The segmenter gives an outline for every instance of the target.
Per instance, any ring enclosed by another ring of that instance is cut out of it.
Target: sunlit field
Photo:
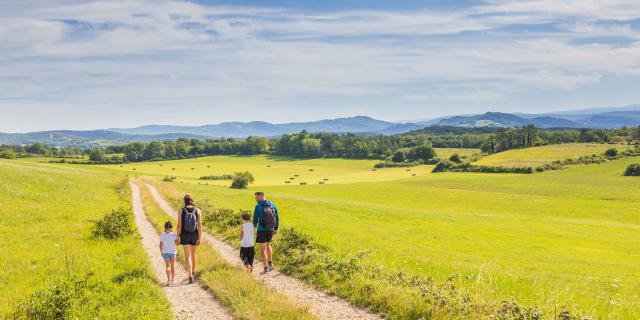
[[[73,277],[79,280],[87,280],[86,287],[73,289],[69,292],[77,295],[66,308],[63,304],[66,292],[62,291],[55,302],[50,302],[73,319],[171,319],[170,307],[148,270],[146,256],[136,234],[117,240],[108,240],[92,237],[92,220],[98,219],[117,207],[130,208],[129,191],[122,183],[123,177],[89,170],[34,164],[25,165],[21,162],[0,160],[0,214],[2,218],[0,225],[0,250],[3,254],[0,264],[0,318],[9,317],[18,305],[23,303],[37,291],[46,290],[58,285]],[[47,305],[46,294],[30,301],[31,303]]]
[[[582,156],[599,155],[606,151],[609,148],[616,148],[619,152],[633,147],[632,146],[617,144],[597,144],[578,143],[574,144],[560,144],[510,150],[493,154],[485,157],[474,163],[476,165],[510,167],[535,167],[550,163],[556,160],[574,159]]]
[[[211,199],[218,207],[251,208],[253,203],[252,191],[263,190],[278,203],[284,226],[294,227],[312,236],[342,255],[352,255],[360,251],[371,251],[368,262],[443,280],[451,276],[458,277],[462,288],[469,291],[476,299],[508,300],[512,298],[527,305],[537,305],[549,315],[564,307],[583,315],[593,315],[600,319],[634,319],[640,317],[640,302],[637,295],[640,290],[640,203],[640,179],[621,176],[628,163],[640,162],[639,157],[533,175],[461,173],[444,173],[407,177],[398,176],[396,181],[361,182],[350,184],[291,186],[275,186],[256,185],[245,191],[232,190],[226,187],[157,182],[193,194],[199,199]]]

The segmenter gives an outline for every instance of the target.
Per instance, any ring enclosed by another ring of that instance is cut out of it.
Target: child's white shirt
[[[160,242],[161,240],[163,246],[162,249],[162,253],[165,253],[176,254],[177,252],[175,241],[177,239],[177,235],[174,233],[164,233],[160,235]]]
[[[242,226],[243,233],[243,237],[241,241],[241,247],[252,247],[255,245],[254,238],[254,227],[252,223],[244,223]]]

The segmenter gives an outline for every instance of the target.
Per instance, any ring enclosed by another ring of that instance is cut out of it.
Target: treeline
[[[305,131],[293,134],[285,134],[278,138],[250,137],[243,139],[211,139],[201,140],[184,138],[170,141],[134,142],[126,144],[86,150],[75,148],[61,148],[51,147],[38,143],[28,146],[0,146],[0,157],[8,158],[31,155],[58,157],[70,157],[89,156],[91,163],[115,163],[178,159],[212,155],[235,155],[272,154],[308,158],[331,157],[339,158],[376,159],[398,163],[425,160],[423,156],[417,156],[412,150],[418,147],[427,146],[434,148],[479,148],[486,153],[493,153],[511,149],[550,144],[584,142],[609,143],[629,143],[640,140],[640,127],[625,127],[613,130],[591,129],[538,129],[531,125],[519,128],[467,128],[434,126],[403,134],[388,136],[379,135],[371,136],[349,134],[309,133]]]
[[[62,148],[47,146],[40,142],[29,145],[0,145],[0,158],[9,159],[26,157],[37,156],[53,157],[76,158],[81,157],[87,153],[87,150],[79,148]]]

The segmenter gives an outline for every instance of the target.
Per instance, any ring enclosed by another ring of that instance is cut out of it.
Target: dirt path
[[[344,299],[324,293],[310,286],[299,280],[281,273],[276,270],[266,275],[260,275],[259,272],[254,271],[253,275],[258,279],[266,286],[283,294],[296,304],[307,306],[312,313],[318,318],[331,320],[342,319],[383,319],[377,315],[352,305]],[[219,252],[221,256],[231,263],[241,266],[242,262],[238,256],[237,250],[206,232],[203,232],[203,240]],[[149,184],[145,184],[151,194],[162,210],[175,219],[178,211],[172,208],[170,204],[163,198],[155,187]]]
[[[234,319],[224,306],[223,306],[207,291],[198,284],[186,285],[184,280],[189,276],[181,264],[176,263],[176,284],[170,287],[164,286],[163,289],[168,301],[172,304],[172,311],[175,319]],[[133,210],[138,231],[142,238],[142,242],[151,262],[153,271],[157,279],[162,283],[166,282],[165,265],[158,248],[159,241],[159,237],[156,230],[146,216],[143,206],[140,193],[140,188],[135,184],[130,181],[132,193]]]

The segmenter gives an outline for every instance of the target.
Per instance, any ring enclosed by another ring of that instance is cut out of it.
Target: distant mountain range
[[[36,142],[42,142],[48,145],[61,146],[87,147],[125,143],[134,141],[172,140],[180,138],[194,138],[199,139],[220,137],[239,138],[250,136],[266,136],[270,137],[302,131],[316,132],[371,134],[382,134],[387,135],[400,134],[434,125],[461,127],[511,127],[532,124],[540,128],[602,128],[606,129],[640,125],[640,104],[617,108],[599,108],[539,114],[487,112],[483,114],[445,117],[424,121],[397,123],[379,120],[365,116],[331,119],[317,121],[276,124],[261,121],[245,122],[227,122],[216,124],[197,126],[148,125],[135,128],[117,128],[83,131],[59,130],[23,133],[0,133],[0,144],[30,144]]]

